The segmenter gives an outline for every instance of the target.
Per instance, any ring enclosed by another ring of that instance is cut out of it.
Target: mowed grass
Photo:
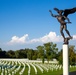
[[[39,73],[35,74],[35,72],[33,68],[31,68],[31,74],[30,75],[59,75],[63,74],[63,70],[62,69],[60,70],[56,70],[58,71],[54,70],[53,71],[49,70],[48,72],[44,70],[43,74],[37,67],[38,72]],[[76,71],[76,68],[72,68],[71,67],[70,72]],[[28,71],[28,67],[27,69],[23,74],[24,75],[28,75],[27,71]]]
[[[31,71],[30,75],[61,75],[63,74],[63,70],[62,69],[60,70],[55,71],[57,70],[50,71],[52,70],[49,70],[48,72],[44,70],[43,73],[41,72],[39,68],[37,68],[37,72],[38,70],[37,74],[35,74],[35,71],[33,67],[31,65]],[[26,68],[23,74],[24,75],[28,75],[28,66],[26,66]],[[76,71],[76,67],[74,68],[70,68],[70,72]],[[18,73],[14,75],[20,75]]]
[[[44,69],[44,72],[42,74],[41,71],[38,70],[38,74],[36,75],[58,75],[62,74],[62,70],[61,70],[55,71],[57,70],[51,71],[50,69],[47,73]],[[31,75],[33,75],[32,73]]]

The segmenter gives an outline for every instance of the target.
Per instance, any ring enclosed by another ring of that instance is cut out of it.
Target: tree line
[[[28,58],[30,60],[34,60],[41,59],[42,61],[43,64],[46,58],[47,62],[48,60],[48,64],[50,60],[57,59],[59,62],[59,64],[62,64],[63,60],[63,55],[62,57],[63,52],[62,48],[60,51],[57,47],[57,44],[56,44],[52,42],[47,42],[49,43],[45,43],[42,45],[40,45],[36,47],[36,50],[27,48],[18,50],[7,50],[9,51],[2,50],[0,47],[0,58]],[[71,65],[75,65],[76,63],[76,53],[75,46],[71,45],[69,47],[69,61]]]

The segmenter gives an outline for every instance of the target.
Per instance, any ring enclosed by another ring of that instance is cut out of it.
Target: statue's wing
[[[76,12],[76,7],[75,7],[71,9],[65,9],[63,15],[67,17],[69,14],[72,14]]]

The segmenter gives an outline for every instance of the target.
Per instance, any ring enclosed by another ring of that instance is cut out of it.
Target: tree
[[[30,60],[32,60],[33,54],[33,49],[28,49],[27,58]]]
[[[63,62],[63,57],[62,53],[63,55],[62,49],[58,52],[57,57],[58,62],[59,60],[59,64],[62,64]]]
[[[19,50],[16,50],[15,53],[15,57],[18,58],[19,58]]]
[[[0,50],[0,58],[6,58],[6,51],[4,51]]]
[[[38,53],[38,58],[42,59],[42,63],[44,63],[44,46],[39,46],[37,47]]]
[[[32,59],[34,60],[38,59],[37,58],[38,51],[37,50],[33,50],[33,54]]]
[[[0,53],[2,51],[1,47],[0,49]]]
[[[15,52],[11,50],[9,50],[6,54],[8,58],[15,58]]]
[[[27,58],[27,55],[26,50],[22,49],[18,50],[16,50],[15,53],[16,58]]]
[[[74,65],[76,60],[75,54],[76,56],[75,52],[75,48],[74,50],[75,46],[71,45],[69,47],[69,59],[70,65]]]
[[[48,63],[49,63],[49,60],[55,58],[56,56],[57,51],[58,53],[58,48],[56,48],[57,44],[53,44],[53,42],[47,42],[49,43],[45,43],[44,46],[44,47],[46,51],[46,55]]]

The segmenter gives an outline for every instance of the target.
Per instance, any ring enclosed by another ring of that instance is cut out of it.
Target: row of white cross
[[[51,71],[55,70],[58,71],[56,70],[61,70],[62,69],[62,65],[55,64],[51,64],[45,63],[47,64],[37,63],[30,62],[18,61],[12,61],[0,60],[0,75],[16,75],[18,72],[19,75],[23,75],[23,74],[26,69],[26,64],[28,67],[28,75],[32,74],[31,73],[31,67],[33,67],[36,75],[38,72],[38,68],[41,72],[42,74],[45,70],[47,73],[50,69]],[[76,66],[70,66],[71,68],[74,67],[72,68],[76,67]],[[23,66],[22,68],[20,67]]]

